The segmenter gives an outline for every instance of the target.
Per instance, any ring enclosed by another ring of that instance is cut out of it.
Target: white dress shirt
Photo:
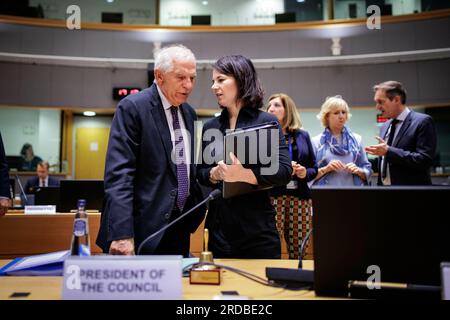
[[[48,176],[44,179],[39,178],[39,186],[42,187],[48,187]]]
[[[190,136],[185,124],[183,116],[179,108],[177,108],[178,115],[180,127],[182,131],[183,140],[186,159],[187,171],[188,177],[188,181],[190,181],[190,167],[191,159],[190,140]],[[169,102],[160,89],[157,85],[158,92],[162,102],[170,132],[172,144],[173,146],[173,150],[175,150],[175,135],[173,127],[173,120],[171,110],[172,104]]]
[[[404,122],[404,121],[410,112],[410,108],[405,108],[405,109],[400,115],[395,118],[396,120],[397,118],[398,122],[395,127],[395,130],[393,142],[395,142],[398,134]],[[390,174],[389,165],[387,165],[386,168],[386,176],[383,180],[383,185],[391,185],[391,181]],[[391,126],[390,126],[384,138],[386,141],[390,134]],[[385,159],[385,155],[382,159],[381,168],[383,168]],[[382,174],[382,172],[379,173]]]

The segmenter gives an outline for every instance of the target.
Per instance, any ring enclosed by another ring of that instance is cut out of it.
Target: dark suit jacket
[[[391,181],[391,185],[431,185],[430,166],[431,168],[436,151],[437,140],[435,127],[431,117],[427,115],[411,111],[406,118],[392,145],[389,148],[386,158],[389,166]],[[392,119],[383,125],[380,132],[380,136],[386,138],[386,133],[391,124]],[[379,158],[379,168],[378,185],[382,185],[381,172],[381,158]]]
[[[136,94],[131,95],[120,101],[112,123],[106,159],[104,184],[105,188],[105,198],[97,244],[107,253],[112,241],[134,237],[136,250],[145,238],[162,228],[170,221],[173,210],[176,204],[177,189],[176,166],[171,160],[172,145],[170,131],[156,84]],[[187,104],[182,104],[180,108],[187,128],[191,137],[190,194],[183,211],[186,211],[202,200],[202,194],[196,179],[196,169],[194,163],[194,123],[196,115],[193,109]],[[195,212],[178,222],[184,225],[189,232],[193,233],[204,218],[205,205]],[[159,243],[164,233],[162,233],[143,247],[143,252],[151,254]]]
[[[34,188],[39,186],[39,177],[36,176],[36,177],[29,178],[26,183],[25,186],[24,190],[27,194],[32,192]],[[59,180],[54,178],[50,176],[48,176],[48,186],[59,186],[60,183]]]
[[[9,177],[8,164],[7,164],[5,152],[3,143],[2,138],[0,132],[0,197],[3,197],[10,198],[10,186]]]
[[[295,137],[298,150],[298,155],[297,159],[292,159],[303,166],[307,169],[306,177],[302,179],[295,176],[294,178],[297,182],[298,187],[296,191],[297,195],[300,199],[311,199],[311,192],[308,186],[308,182],[312,180],[316,177],[318,172],[318,168],[316,162],[315,153],[311,141],[310,137],[307,131],[300,129],[295,132]],[[276,187],[271,191],[271,195],[275,196],[279,196],[285,194],[287,188],[283,187]]]

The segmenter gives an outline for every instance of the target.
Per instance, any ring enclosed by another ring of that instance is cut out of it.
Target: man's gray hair
[[[155,69],[158,69],[163,72],[170,72],[173,68],[173,60],[182,61],[190,61],[196,64],[196,59],[194,55],[191,50],[184,46],[180,44],[174,44],[176,45],[171,45],[163,48],[159,51],[155,58]]]

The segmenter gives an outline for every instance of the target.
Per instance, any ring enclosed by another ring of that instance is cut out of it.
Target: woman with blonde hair
[[[321,108],[321,110],[317,117],[325,128],[322,134],[315,136],[312,140],[316,154],[317,164],[319,168],[314,184],[318,185],[359,186],[368,184],[372,171],[371,165],[364,150],[361,136],[352,132],[346,124],[348,120],[351,116],[349,107],[346,101],[340,96],[334,96],[326,99]]]
[[[271,189],[272,200],[277,212],[277,227],[280,235],[284,237],[287,243],[289,258],[298,259],[301,253],[301,245],[307,234],[311,229],[311,211],[312,206],[310,190],[308,186],[308,182],[313,180],[317,174],[317,168],[314,151],[308,132],[302,129],[301,121],[295,104],[291,97],[283,93],[277,93],[269,97],[267,111],[275,115],[280,123],[285,138],[285,142],[288,147],[290,157],[293,170],[291,181],[287,185]]]

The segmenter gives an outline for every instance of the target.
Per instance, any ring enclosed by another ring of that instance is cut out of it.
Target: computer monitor
[[[287,12],[285,13],[275,14],[275,23],[287,23],[296,22],[296,13],[294,12]]]
[[[86,210],[96,210],[101,211],[102,209],[104,194],[104,187],[103,180],[62,180],[60,183],[60,212],[69,212],[76,209],[78,199],[86,199],[87,203]]]
[[[381,6],[380,7],[381,15],[384,16],[388,15],[388,16],[392,15],[392,4],[385,4]]]
[[[22,156],[6,156],[6,158],[8,165],[9,170],[21,170],[21,168],[23,160]]]
[[[440,263],[446,261],[450,261],[450,215],[448,211],[448,200],[450,196],[450,188],[442,186],[430,187],[390,187],[312,187],[313,213],[314,271],[314,288],[317,295],[332,296],[346,296],[349,280],[366,281],[379,266],[381,282],[388,282],[440,286]]]
[[[37,205],[56,205],[56,210],[59,211],[60,203],[60,188],[55,186],[51,186],[49,187],[36,187],[34,191],[34,204]]]
[[[101,15],[102,19],[102,23],[122,23],[123,21],[123,13],[119,12],[102,12]]]
[[[191,18],[191,25],[211,25],[211,15],[192,15]]]

